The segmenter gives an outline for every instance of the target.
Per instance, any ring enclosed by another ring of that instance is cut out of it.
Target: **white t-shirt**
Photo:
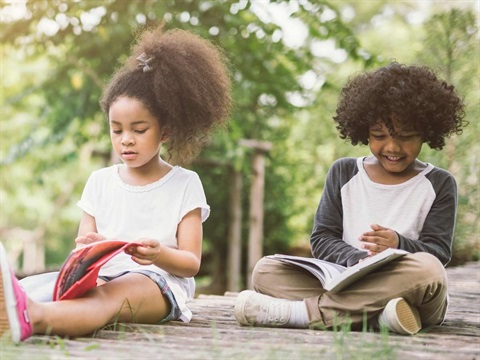
[[[150,238],[158,240],[162,245],[178,249],[178,242],[176,236],[178,225],[186,214],[192,210],[200,207],[202,223],[208,218],[210,211],[200,179],[195,172],[176,166],[166,175],[156,182],[143,186],[132,186],[123,182],[119,174],[120,164],[94,171],[89,177],[78,205],[82,210],[95,218],[98,233],[109,239],[116,239],[134,242],[141,238]],[[122,272],[137,269],[150,270],[160,274],[165,278],[173,293],[182,313],[180,319],[185,322],[191,321],[192,312],[187,308],[186,303],[193,298],[195,290],[195,283],[193,278],[185,278],[172,275],[154,265],[144,266],[138,264],[131,260],[129,255],[122,252],[105,264],[100,271],[99,276],[113,276]]]

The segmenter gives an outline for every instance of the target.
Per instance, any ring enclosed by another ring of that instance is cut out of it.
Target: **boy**
[[[365,317],[376,328],[383,326],[398,334],[415,334],[424,326],[439,324],[444,320],[448,301],[446,273],[444,267],[450,260],[456,212],[457,193],[455,180],[450,173],[416,159],[424,143],[439,151],[445,144],[445,138],[455,133],[460,134],[464,125],[464,105],[452,86],[438,79],[429,68],[392,63],[376,70],[357,75],[343,87],[335,118],[341,139],[349,139],[353,145],[368,144],[372,155],[356,159],[348,158],[337,160],[332,166],[327,176],[323,195],[316,213],[311,239],[312,255],[317,258],[349,267],[388,248],[399,248],[411,253],[383,267],[336,294],[324,290],[318,280],[304,271],[273,259],[262,258],[253,271],[253,284],[256,291],[245,291],[239,294],[235,308],[235,317],[241,325],[306,328],[310,327],[329,328],[349,318],[353,329],[361,328]]]

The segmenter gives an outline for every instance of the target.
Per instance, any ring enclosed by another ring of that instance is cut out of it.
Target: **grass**
[[[395,348],[390,344],[388,332],[372,333],[366,327],[360,332],[351,331],[348,321],[339,325],[328,331],[295,330],[287,329],[275,329],[276,334],[271,334],[272,329],[264,328],[221,328],[214,320],[208,328],[191,327],[191,345],[185,332],[179,333],[178,343],[174,339],[176,330],[167,326],[147,326],[131,324],[116,323],[103,329],[95,334],[96,339],[81,338],[70,340],[56,336],[36,337],[31,341],[17,345],[2,343],[0,357],[4,360],[27,358],[34,360],[55,358],[60,359],[83,357],[95,357],[99,354],[111,354],[120,359],[139,354],[137,349],[142,348],[142,358],[150,359],[149,355],[163,353],[164,344],[169,344],[169,354],[177,347],[176,358],[181,359],[183,351],[190,352],[186,358],[195,359],[191,352],[198,353],[198,358],[219,359],[247,359],[251,360],[282,359],[309,360],[315,358],[341,360],[352,359],[356,360],[385,359],[396,359]],[[102,342],[102,338],[115,341]],[[241,336],[232,338],[235,332]]]
[[[333,333],[335,347],[334,358],[338,360],[349,359],[368,360],[372,359],[379,360],[388,360],[396,358],[396,349],[391,345],[388,331],[383,329],[380,333],[374,334],[362,331],[362,333],[358,336],[353,336],[352,332],[346,328]]]
[[[67,359],[96,357],[108,358],[109,354],[118,359],[125,359],[140,356],[144,359],[153,359],[160,354],[164,357],[195,359],[238,359],[259,360],[282,359],[309,360],[316,358],[338,360],[350,359],[357,360],[388,360],[396,358],[396,347],[390,343],[390,336],[386,330],[372,334],[365,320],[362,331],[352,331],[348,319],[331,330],[321,330],[315,331],[305,330],[255,328],[240,327],[232,324],[226,327],[215,320],[210,321],[209,327],[191,326],[178,324],[166,325],[147,325],[125,324],[117,321],[97,332],[92,337],[83,337],[71,340],[55,336],[48,336],[35,337],[28,342],[17,345],[2,346],[0,353],[2,360],[28,358],[33,360],[42,359]],[[130,308],[133,317],[135,312]]]

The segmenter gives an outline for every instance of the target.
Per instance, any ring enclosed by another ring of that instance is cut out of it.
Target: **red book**
[[[99,271],[102,266],[113,257],[127,248],[133,246],[138,246],[141,244],[117,240],[104,240],[79,247],[73,250],[67,258],[61,268],[54,288],[53,299],[54,301],[78,298],[84,295],[90,289],[96,286]]]

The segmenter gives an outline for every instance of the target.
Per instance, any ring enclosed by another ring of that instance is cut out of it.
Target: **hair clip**
[[[143,72],[148,72],[153,70],[154,69],[150,66],[151,62],[155,59],[153,57],[149,58],[147,58],[147,56],[145,52],[141,53],[136,59],[137,60],[141,63],[137,66],[143,68]]]

